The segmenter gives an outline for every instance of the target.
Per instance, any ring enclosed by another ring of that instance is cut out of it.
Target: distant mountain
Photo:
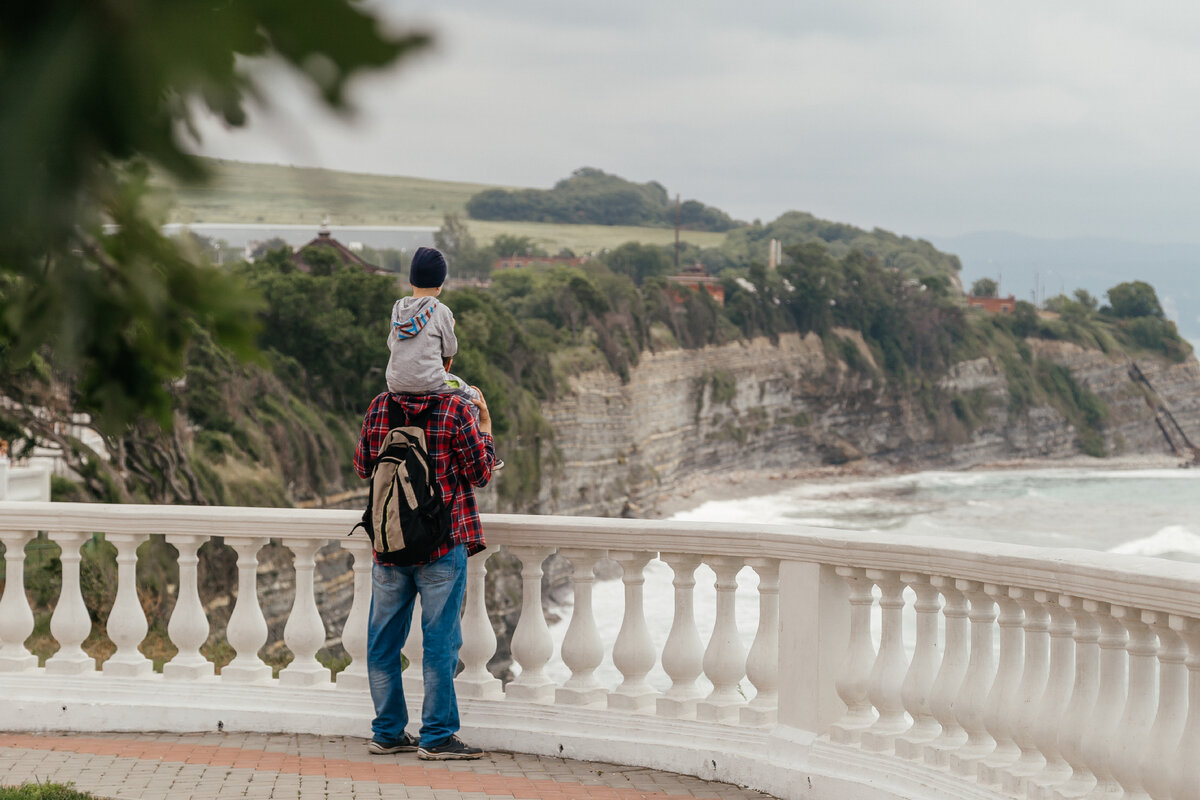
[[[1020,299],[1046,298],[1082,287],[1103,300],[1105,291],[1124,281],[1142,280],[1154,286],[1169,317],[1177,323],[1182,336],[1194,342],[1200,341],[1200,244],[1163,244],[1096,238],[1041,239],[1008,232],[977,232],[957,236],[928,238],[938,249],[959,255],[963,265],[962,278],[966,288],[977,278],[988,277],[1000,280],[1002,295],[1013,294]]]

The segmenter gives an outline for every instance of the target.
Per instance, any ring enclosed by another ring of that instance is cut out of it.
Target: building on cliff
[[[974,296],[970,295],[966,298],[968,307],[976,307],[981,308],[990,313],[1013,313],[1015,309],[1016,298],[1012,294],[1005,298],[995,297]]]
[[[668,276],[667,281],[673,285],[706,292],[720,305],[724,305],[724,289],[719,279],[708,274],[703,265],[698,263],[683,267],[679,274]],[[682,295],[676,295],[675,299],[678,303],[683,301]]]
[[[292,254],[291,259],[296,268],[305,272],[313,272],[316,266],[320,272],[320,267],[328,264],[330,256],[343,266],[356,266],[371,274],[391,275],[392,273],[366,261],[350,248],[333,238],[328,226],[322,225],[316,238],[297,248]]]

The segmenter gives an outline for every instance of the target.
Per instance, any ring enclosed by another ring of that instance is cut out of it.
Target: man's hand
[[[479,428],[481,432],[492,435],[492,422],[487,405],[482,393],[477,386],[471,386],[480,395],[472,401],[478,407],[479,413]]]

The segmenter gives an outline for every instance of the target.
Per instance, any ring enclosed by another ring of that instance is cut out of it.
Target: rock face
[[[1049,403],[1014,410],[1004,366],[987,356],[958,364],[922,399],[890,387],[876,370],[852,369],[842,360],[829,357],[818,336],[789,334],[775,343],[762,339],[693,351],[676,350],[644,354],[626,384],[606,371],[591,371],[572,379],[570,394],[542,409],[556,432],[539,501],[541,513],[638,516],[649,497],[675,488],[688,476],[737,470],[836,464],[865,457],[897,464],[959,466],[1018,458],[1052,458],[1081,453],[1078,432],[1066,415]],[[1028,340],[1032,355],[1069,369],[1077,384],[1098,396],[1111,410],[1103,428],[1105,450],[1111,454],[1170,452],[1142,389],[1128,377],[1130,358],[1084,349],[1072,343]],[[1194,357],[1178,365],[1152,356],[1136,360],[1155,390],[1194,442],[1200,443],[1200,367]],[[953,411],[952,400],[969,396],[981,412],[967,424]],[[834,331],[858,349],[859,363],[870,363],[870,352],[855,331]]]

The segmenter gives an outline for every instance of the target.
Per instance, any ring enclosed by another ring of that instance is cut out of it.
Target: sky
[[[581,166],[593,166],[638,182],[657,180],[674,193],[720,207],[740,219],[773,219],[788,210],[914,236],[950,236],[998,229],[1039,237],[1105,236],[1137,241],[1200,243],[1196,198],[1200,175],[1200,2],[1013,1],[984,4],[958,0],[716,1],[608,0],[587,5],[550,0],[377,0],[371,4],[392,26],[428,29],[437,39],[432,52],[355,82],[352,95],[359,112],[349,121],[321,112],[299,82],[270,65],[263,67],[271,108],[254,111],[249,128],[230,132],[213,119],[201,120],[201,153],[223,158],[517,186],[548,187]]]

